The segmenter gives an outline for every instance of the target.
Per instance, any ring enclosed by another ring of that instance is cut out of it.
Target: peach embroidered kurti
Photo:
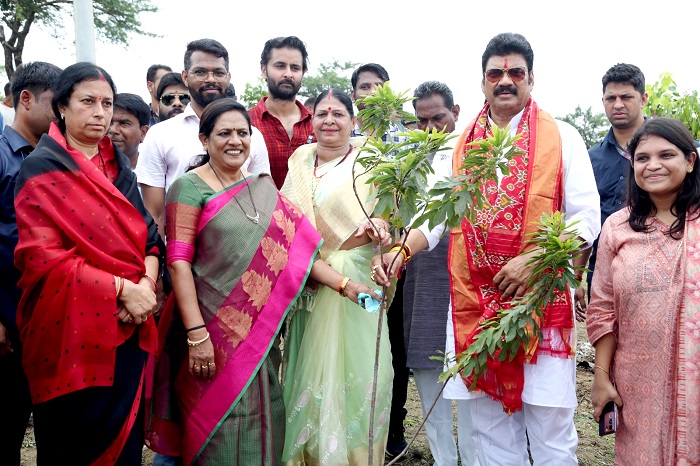
[[[683,238],[677,241],[665,233],[669,228],[656,220],[652,220],[653,230],[646,233],[633,231],[627,222],[628,210],[622,210],[610,216],[602,229],[588,315],[587,328],[592,345],[607,333],[615,333],[617,348],[613,357],[611,374],[624,405],[620,410],[615,449],[615,463],[621,465],[700,465],[700,219],[687,222]]]

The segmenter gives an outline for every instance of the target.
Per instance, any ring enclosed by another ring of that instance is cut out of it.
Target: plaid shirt
[[[313,136],[312,113],[297,100],[296,105],[300,109],[301,117],[293,126],[293,134],[291,140],[281,122],[266,109],[265,101],[268,97],[264,97],[248,112],[252,123],[263,135],[268,151],[271,175],[278,189],[281,189],[288,172],[288,159],[297,148],[304,144],[312,142]]]

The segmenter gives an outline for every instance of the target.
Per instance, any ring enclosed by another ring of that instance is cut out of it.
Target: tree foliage
[[[244,91],[238,98],[248,110],[249,109],[256,105],[260,100],[263,97],[267,96],[268,92],[266,83],[262,76],[259,76],[256,84],[246,83]]]
[[[599,142],[605,135],[609,127],[609,121],[604,113],[593,113],[591,106],[585,112],[579,104],[573,113],[570,113],[563,117],[557,118],[568,123],[575,127],[583,138],[587,148],[589,149]]]
[[[0,8],[2,12],[2,27],[0,27],[0,42],[3,46],[5,71],[10,80],[16,69],[23,61],[22,57],[26,39],[33,25],[44,26],[56,37],[60,36],[65,25],[64,20],[72,10],[73,0],[0,0]],[[128,45],[128,37],[132,34],[154,36],[154,34],[143,30],[138,16],[143,12],[157,12],[157,7],[149,0],[93,0],[95,31],[99,39],[118,44]],[[8,38],[5,27],[10,31]]]
[[[352,62],[339,63],[336,59],[330,63],[319,65],[318,73],[314,75],[308,74],[304,77],[301,89],[299,94],[309,97],[316,97],[324,90],[332,88],[338,89],[349,94],[351,90],[350,74],[359,64]]]
[[[689,91],[682,94],[677,90],[677,86],[670,73],[666,72],[659,75],[659,81],[652,84],[647,84],[646,90],[649,97],[644,110],[647,115],[652,116],[668,116],[676,118],[682,121],[691,131],[696,140],[700,139],[700,102],[697,90]]]

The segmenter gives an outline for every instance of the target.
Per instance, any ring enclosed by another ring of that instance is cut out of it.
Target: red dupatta
[[[449,263],[451,282],[451,293],[456,355],[465,351],[481,329],[477,325],[511,305],[501,300],[501,292],[493,284],[493,278],[510,259],[535,246],[525,241],[528,235],[536,230],[536,223],[544,212],[551,213],[562,208],[562,172],[561,139],[555,121],[531,100],[526,105],[517,130],[523,136],[514,144],[525,152],[509,163],[510,174],[502,178],[500,185],[489,181],[481,189],[490,205],[478,212],[476,224],[472,224],[465,219],[460,228],[454,229],[450,236]],[[504,411],[511,413],[522,409],[521,395],[524,383],[523,364],[536,361],[537,354],[546,354],[557,357],[569,357],[573,354],[570,342],[573,326],[573,314],[570,294],[558,293],[558,301],[545,310],[541,342],[536,335],[513,361],[488,360],[486,373],[476,381],[477,389],[503,404]],[[456,143],[453,172],[458,173],[468,143],[490,135],[488,103]],[[472,379],[467,376],[464,383],[471,385]]]
[[[125,341],[138,329],[141,348],[152,353],[157,345],[156,329],[152,319],[137,327],[118,322],[115,275],[137,282],[145,272],[144,261],[148,229],[141,214],[86,156],[69,146],[57,126],[52,124],[48,135],[43,136],[32,155],[25,160],[17,184],[15,202],[19,235],[19,242],[15,252],[16,267],[23,272],[19,285],[22,291],[17,318],[24,349],[23,366],[28,378],[34,404],[47,401],[55,397],[89,387],[112,385],[117,347]],[[112,143],[106,136],[99,144],[99,150],[109,158],[114,156]]]

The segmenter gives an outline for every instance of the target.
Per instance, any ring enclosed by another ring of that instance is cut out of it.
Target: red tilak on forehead
[[[504,61],[504,68],[507,68],[508,66],[508,61],[507,57]]]

